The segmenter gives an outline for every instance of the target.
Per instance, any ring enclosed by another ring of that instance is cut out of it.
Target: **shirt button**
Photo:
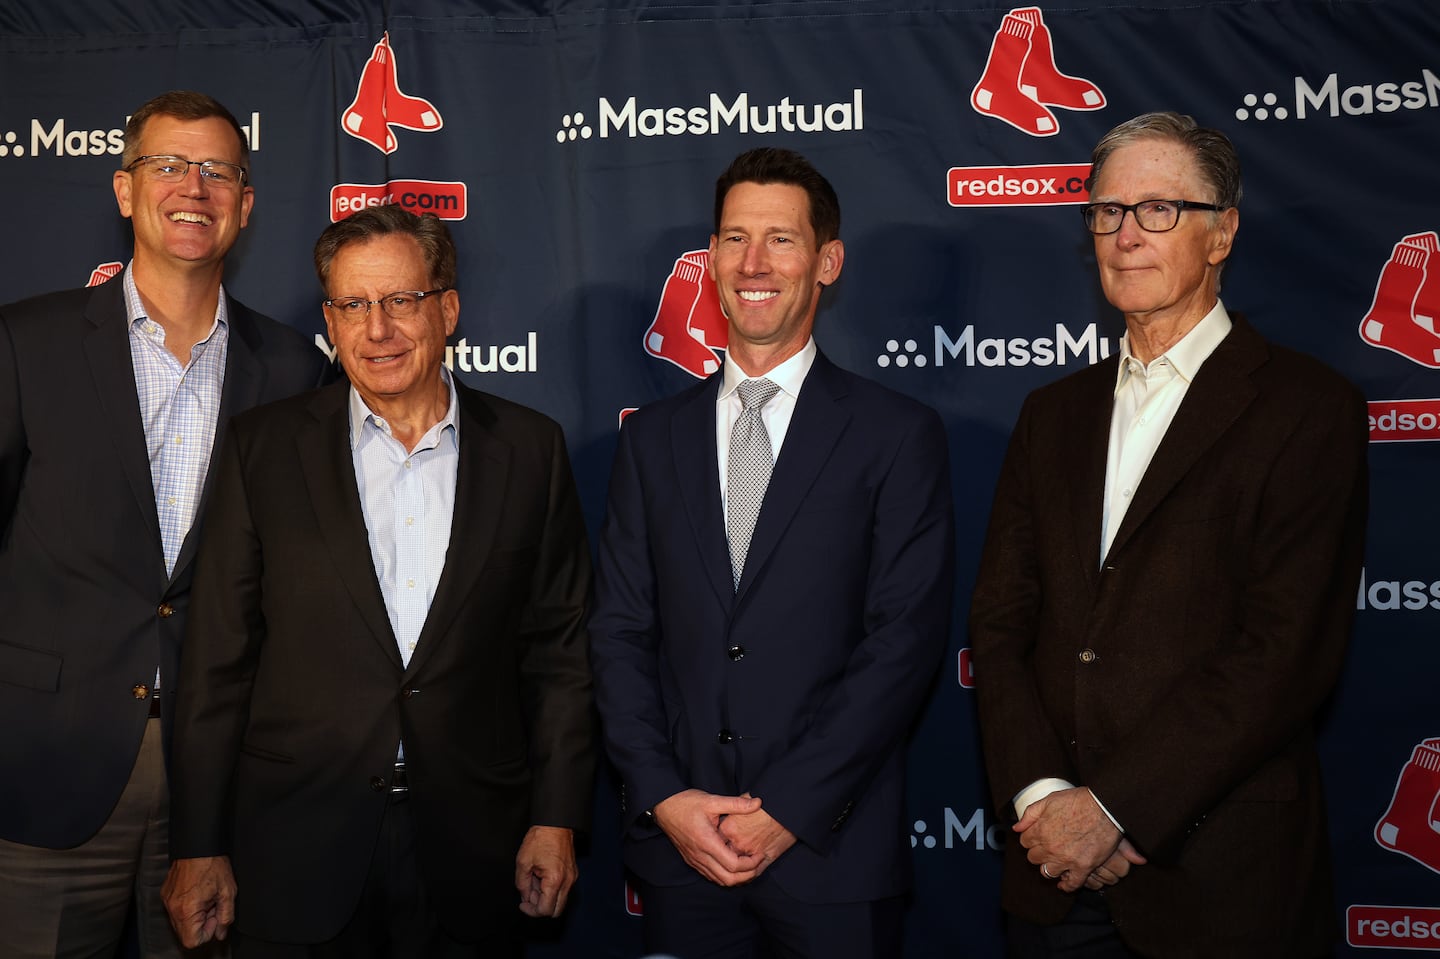
[[[177,435],[174,439],[174,444],[179,445],[183,443],[183,437]]]
[[[1096,654],[1092,649],[1086,648],[1079,653],[1079,658],[1082,663],[1089,664],[1093,663],[1097,658]]]
[[[404,463],[404,468],[408,470],[412,468],[412,464],[411,460],[407,459]]]
[[[405,520],[406,527],[413,526],[415,521],[413,517],[407,517]]]
[[[415,583],[414,579],[407,579],[406,584],[406,588],[411,589],[415,588]]]
[[[729,647],[726,652],[730,660],[736,662],[744,658],[746,651],[743,646],[737,644]]]

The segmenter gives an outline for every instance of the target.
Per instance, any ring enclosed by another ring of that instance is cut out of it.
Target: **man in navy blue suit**
[[[946,646],[952,599],[953,519],[945,432],[935,411],[836,367],[816,348],[812,332],[822,290],[839,277],[844,259],[838,200],[831,186],[805,159],[789,151],[764,147],[739,156],[718,180],[709,265],[729,327],[724,367],[700,385],[633,413],[622,429],[599,551],[596,606],[591,628],[593,669],[608,751],[624,782],[625,860],[644,902],[646,948],[691,958],[753,956],[757,948],[786,956],[883,957],[899,953],[902,901],[911,869],[902,831],[903,743]]]

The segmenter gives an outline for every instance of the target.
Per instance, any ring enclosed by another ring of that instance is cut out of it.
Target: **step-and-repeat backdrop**
[[[242,120],[253,152],[254,215],[227,267],[227,287],[243,300],[325,343],[310,246],[326,224],[368,204],[395,203],[447,219],[460,249],[462,317],[448,360],[466,382],[542,409],[565,424],[591,529],[598,528],[620,412],[682,389],[715,368],[726,335],[704,267],[714,178],[740,150],[778,144],[805,152],[834,183],[844,205],[845,276],[825,297],[816,338],[833,360],[938,407],[948,424],[959,518],[957,604],[950,654],[913,739],[907,829],[917,873],[906,956],[998,956],[998,848],[1007,838],[985,801],[963,620],[1000,455],[1024,394],[1115,351],[1123,324],[1103,300],[1077,205],[1087,200],[1087,158],[1096,138],[1119,121],[1152,109],[1178,109],[1230,134],[1243,156],[1246,196],[1223,297],[1272,339],[1318,355],[1357,382],[1371,401],[1372,522],[1351,656],[1323,729],[1345,948],[1440,949],[1440,552],[1440,224],[1440,4],[1425,0],[1085,0],[1018,8],[1003,2],[719,2],[268,0],[216,5],[8,0],[0,10],[0,301],[107,279],[129,258],[128,225],[117,214],[110,184],[128,112],[156,93],[179,86],[211,92]],[[634,957],[640,952],[637,911],[618,862],[617,801],[604,779],[578,898],[537,955]]]

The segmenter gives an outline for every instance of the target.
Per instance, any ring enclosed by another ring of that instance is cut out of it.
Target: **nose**
[[[187,195],[202,196],[208,194],[208,187],[201,173],[201,166],[197,163],[191,163],[186,167],[186,171],[180,185],[183,192]]]
[[[743,258],[741,264],[741,269],[744,274],[750,276],[760,275],[768,271],[768,252],[764,242],[746,244]]]
[[[1140,244],[1146,231],[1140,228],[1134,210],[1126,210],[1122,215],[1120,227],[1113,235],[1117,244],[1123,248],[1130,249]]]

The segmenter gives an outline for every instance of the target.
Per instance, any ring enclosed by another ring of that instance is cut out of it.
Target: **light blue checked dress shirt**
[[[133,263],[125,271],[123,283],[129,322],[129,344],[151,471],[167,576],[172,574],[181,547],[195,519],[214,444],[228,349],[228,322],[224,289],[220,290],[214,323],[205,338],[192,348],[188,364],[183,366],[165,347],[166,330],[147,316],[133,279]]]
[[[458,430],[456,390],[448,372],[440,368],[449,392],[449,408],[444,418],[429,429],[410,453],[392,434],[388,423],[370,410],[353,386],[350,390],[350,434],[353,462],[375,571],[403,664],[408,665],[417,643],[443,569],[451,531],[458,466]]]

